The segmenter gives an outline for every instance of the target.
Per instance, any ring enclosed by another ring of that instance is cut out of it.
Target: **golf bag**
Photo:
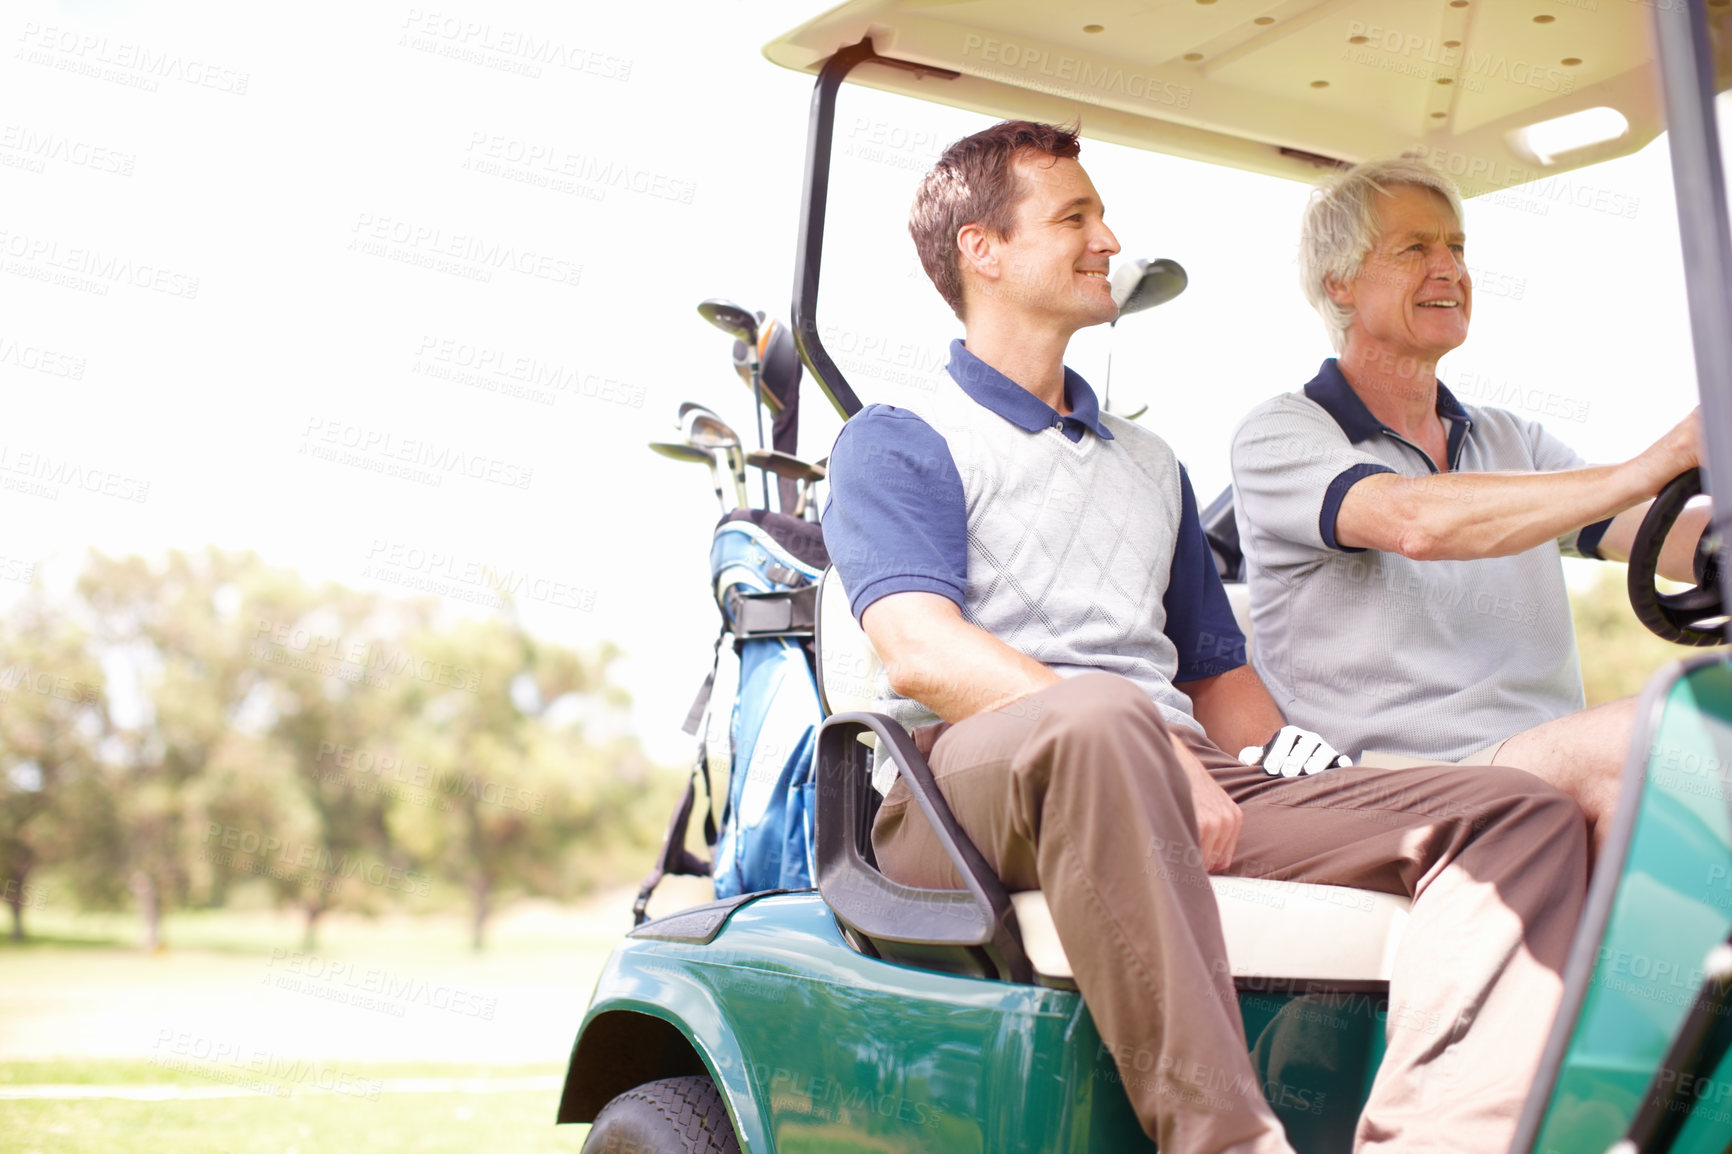
[[[641,922],[650,893],[665,873],[712,874],[717,898],[764,890],[806,888],[812,886],[815,734],[822,719],[811,651],[818,580],[829,560],[817,524],[765,510],[739,509],[727,515],[715,530],[710,557],[713,590],[724,620],[714,667],[687,720],[686,731],[700,736],[697,762],[656,867],[643,884],[635,910]],[[699,775],[704,779],[707,804],[705,839],[714,852],[714,866],[688,853],[684,846]],[[713,821],[712,785],[726,781],[719,827]]]

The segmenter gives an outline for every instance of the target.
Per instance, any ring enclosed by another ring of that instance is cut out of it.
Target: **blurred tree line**
[[[432,600],[388,597],[331,584],[316,589],[292,571],[215,550],[155,560],[89,555],[72,594],[55,597],[38,582],[0,618],[0,888],[19,939],[35,881],[45,869],[86,908],[136,906],[148,947],[159,943],[161,916],[172,908],[220,908],[243,881],[267,887],[275,903],[302,911],[309,942],[330,910],[432,909],[459,896],[467,903],[476,949],[500,900],[521,893],[567,898],[644,871],[682,782],[650,765],[623,721],[627,696],[608,681],[613,647],[584,655],[527,634],[508,605],[503,620],[443,620]]]
[[[624,724],[625,694],[607,680],[615,649],[583,655],[527,635],[508,608],[502,619],[444,621],[430,599],[393,598],[332,584],[319,588],[254,556],[210,551],[151,560],[90,555],[72,593],[57,598],[38,583],[0,617],[0,889],[17,939],[42,870],[87,908],[136,907],[151,947],[169,909],[222,907],[240,883],[266,887],[275,903],[301,910],[309,940],[329,910],[430,909],[466,901],[476,948],[501,900],[522,893],[568,898],[644,872],[683,781],[651,767]],[[1595,585],[1571,595],[1588,704],[1636,694],[1661,664],[1701,652],[1661,642],[1636,622],[1627,604],[1622,566],[1604,566]]]
[[[1571,605],[1587,705],[1592,706],[1641,693],[1655,671],[1670,662],[1723,651],[1683,646],[1662,640],[1637,621],[1630,606],[1625,565],[1602,564],[1592,586],[1571,593]],[[1674,590],[1681,587],[1668,584],[1665,588]]]

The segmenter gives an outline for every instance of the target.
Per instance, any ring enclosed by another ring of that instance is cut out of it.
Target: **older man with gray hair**
[[[1301,390],[1264,402],[1239,425],[1231,444],[1236,513],[1250,584],[1255,667],[1286,716],[1373,765],[1455,761],[1522,767],[1575,797],[1603,843],[1635,714],[1633,698],[1586,710],[1560,555],[1626,560],[1647,503],[1670,479],[1698,464],[1699,418],[1694,413],[1643,452],[1619,465],[1590,466],[1538,423],[1503,410],[1462,404],[1437,379],[1437,362],[1467,338],[1472,305],[1461,198],[1449,178],[1414,158],[1360,164],[1315,193],[1304,218],[1299,257],[1304,292],[1323,318],[1336,353]],[[1660,573],[1685,582],[1701,578],[1706,509],[1691,509],[1679,520],[1661,556]]]

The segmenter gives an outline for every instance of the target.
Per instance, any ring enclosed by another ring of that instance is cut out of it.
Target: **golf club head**
[[[693,402],[684,402],[679,406],[676,424],[683,427],[689,412],[698,411],[715,416],[714,411],[706,406]]]
[[[759,325],[756,316],[736,303],[720,298],[711,298],[699,303],[698,312],[707,322],[737,339],[753,345],[757,342]]]
[[[792,480],[809,482],[823,479],[827,474],[822,467],[806,463],[791,455],[773,450],[752,450],[745,455],[747,464]]]
[[[776,341],[777,336],[786,331],[776,322],[771,321],[764,331],[759,346],[750,346],[740,340],[734,341],[732,362],[736,373],[749,390],[752,385],[754,366],[754,351],[759,353],[758,364],[764,366],[765,370],[760,389],[764,402],[774,413],[779,414],[783,408],[783,401],[773,390],[769,376],[768,365],[762,358],[761,347]],[[796,371],[800,368],[796,355],[793,367]],[[772,348],[772,356],[779,356],[779,349]]]
[[[691,444],[681,443],[653,442],[648,445],[653,451],[670,459],[700,463],[713,463],[714,459],[713,454],[708,450]]]
[[[1121,265],[1111,278],[1112,297],[1119,306],[1120,317],[1170,302],[1184,291],[1188,283],[1188,277],[1182,266],[1168,258],[1154,259],[1136,258]]]
[[[760,369],[760,377],[764,402],[774,414],[780,414],[789,402],[796,394],[803,371],[791,330],[772,317],[763,323],[757,347]]]
[[[687,443],[708,450],[738,449],[741,443],[735,431],[713,413],[695,410],[688,414],[682,428]]]

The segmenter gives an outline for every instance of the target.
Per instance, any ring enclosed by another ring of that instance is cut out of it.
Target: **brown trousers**
[[[1081,992],[1146,1131],[1167,1154],[1278,1154],[1291,1150],[1252,1070],[1214,898],[1201,860],[1189,786],[1158,710],[1132,683],[1111,674],[1088,674],[1063,681],[1006,708],[917,734],[956,818],[1012,890],[1043,889]],[[1177,731],[1244,814],[1231,874],[1356,887],[1412,896],[1415,904],[1391,977],[1387,1051],[1358,1124],[1355,1151],[1506,1151],[1561,995],[1560,973],[1585,899],[1587,826],[1574,801],[1523,771],[1496,767],[1429,767],[1391,771],[1354,768],[1287,780],[1241,764],[1189,730]],[[881,807],[872,836],[881,867],[906,884],[955,887],[961,882],[900,781]]]

